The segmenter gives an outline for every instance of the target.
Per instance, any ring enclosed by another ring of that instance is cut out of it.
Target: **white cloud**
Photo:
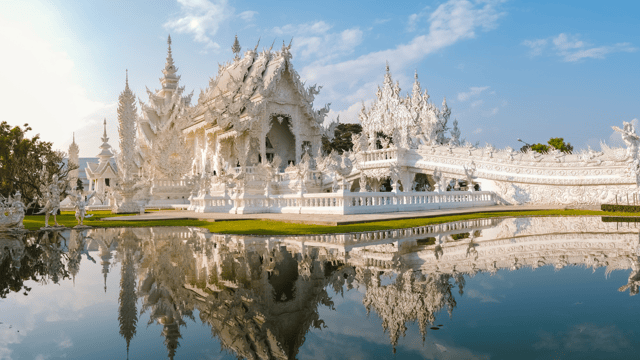
[[[0,40],[4,53],[12,56],[0,56],[0,67],[7,70],[3,75],[4,86],[0,90],[0,97],[6,105],[3,109],[3,119],[13,125],[22,125],[27,122],[34,130],[27,135],[32,136],[39,132],[42,140],[54,142],[54,147],[62,149],[63,140],[71,137],[72,132],[88,124],[98,114],[103,114],[111,109],[111,105],[89,98],[85,89],[74,80],[77,71],[74,62],[66,52],[48,42],[37,33],[34,26],[28,22],[9,21],[0,16]]]
[[[340,123],[359,123],[359,113],[362,107],[362,102],[357,102],[350,106],[346,109],[338,111],[330,110],[325,120],[325,125],[338,118],[339,117]],[[370,100],[365,102],[365,107],[370,108],[372,101]]]
[[[387,19],[375,19],[374,22],[375,25],[379,25],[384,24],[392,20],[389,18],[385,18]]]
[[[476,96],[480,94],[486,90],[489,89],[489,86],[486,86],[482,87],[470,87],[468,92],[459,92],[457,96],[458,100],[462,102],[467,101],[472,97]]]
[[[326,33],[333,27],[323,21],[315,21],[317,22],[300,24],[296,25],[292,24],[288,24],[281,27],[276,27],[272,30],[275,34],[282,35],[295,35],[299,34],[304,35],[308,35],[310,34],[321,35]]]
[[[606,55],[616,52],[633,52],[637,50],[629,43],[617,43],[613,45],[605,46],[595,46],[579,39],[577,35],[562,33],[558,34],[560,35],[544,39],[526,40],[521,43],[531,49],[531,56],[537,56],[543,54],[549,45],[552,45],[552,51],[565,62],[576,62],[584,58],[604,59]]]
[[[483,104],[484,102],[484,101],[480,99],[480,100],[473,101],[471,104],[471,107],[474,108],[479,106]]]
[[[407,31],[410,32],[416,31],[418,25],[422,20],[423,19],[429,15],[428,11],[429,7],[425,7],[423,10],[418,13],[411,14],[408,19],[407,26]]]
[[[58,347],[62,349],[67,349],[73,346],[73,343],[70,337],[67,335],[63,333],[62,332],[60,341],[58,343]]]
[[[340,32],[331,32],[332,26],[322,21],[295,25],[290,24],[280,27],[276,27],[271,30],[276,34],[281,36],[293,38],[293,42],[292,51],[295,57],[299,56],[304,60],[315,59],[311,61],[315,64],[324,64],[340,56],[352,53],[355,47],[361,43],[363,38],[363,32],[357,27],[344,30]]]
[[[534,56],[540,55],[547,44],[547,39],[538,39],[534,40],[524,40],[522,44],[526,46],[531,48],[531,55]]]
[[[467,290],[466,294],[469,298],[478,299],[479,299],[481,303],[489,302],[500,303],[498,300],[488,295],[482,293],[477,290],[473,289],[469,290]]]
[[[393,69],[407,69],[427,56],[456,43],[462,40],[474,38],[479,30],[487,31],[496,27],[498,19],[504,14],[498,10],[499,1],[472,2],[467,0],[451,0],[442,4],[429,15],[429,33],[413,38],[409,43],[399,45],[394,48],[365,54],[355,59],[336,63],[315,62],[303,68],[301,72],[302,77],[311,83],[321,80],[324,86],[323,93],[319,96],[319,100],[330,99],[341,99],[337,107],[347,107],[355,102],[373,97],[379,78],[372,78],[371,73],[379,73],[382,77],[385,61],[388,60]]]
[[[600,327],[596,325],[588,323],[582,323],[574,326],[566,332],[553,334],[545,332],[541,332],[539,341],[533,345],[535,349],[555,350],[561,348],[568,351],[575,352],[604,351],[612,353],[631,346],[626,334],[615,326],[606,326]]]
[[[483,129],[482,128],[478,128],[472,132],[475,134],[479,134],[482,133]]]
[[[245,21],[249,22],[254,20],[255,16],[259,13],[255,11],[245,11],[238,14],[238,17]]]
[[[215,36],[221,24],[228,19],[233,16],[234,9],[228,5],[227,0],[177,0],[181,8],[180,16],[172,20],[167,21],[164,26],[167,30],[182,34],[191,34],[196,42],[205,43],[205,48],[212,49],[220,49],[219,44],[213,41],[209,36]]]

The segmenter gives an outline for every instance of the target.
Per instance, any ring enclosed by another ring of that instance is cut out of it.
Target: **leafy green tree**
[[[565,143],[563,138],[551,138],[548,142],[548,144],[561,151],[570,154],[573,150],[573,146],[569,143]]]
[[[527,145],[523,146],[520,150],[524,153],[530,149],[539,153],[543,153],[543,154],[548,152],[553,148],[557,149],[568,154],[572,153],[574,147],[569,143],[565,143],[563,138],[551,138],[546,144],[536,143],[538,144]]]
[[[11,126],[3,120],[0,124],[0,195],[7,197],[19,190],[25,203],[29,203],[37,197],[42,198],[41,185],[49,180],[56,174],[60,180],[66,179],[69,171],[78,168],[72,164],[70,168],[63,163],[65,155],[62,151],[53,150],[51,142],[41,141],[38,134],[29,139],[25,134],[32,129],[26,123],[23,129],[19,126]]]
[[[351,134],[358,134],[362,132],[362,126],[359,124],[339,124],[336,128],[334,134],[334,139],[331,141],[326,137],[323,136],[322,141],[322,148],[323,152],[327,154],[334,150],[340,154],[346,151],[351,151],[353,148],[353,144],[351,138]]]

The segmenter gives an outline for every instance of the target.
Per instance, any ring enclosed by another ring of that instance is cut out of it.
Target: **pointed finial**
[[[293,37],[292,37],[288,46],[287,49],[290,49],[292,45]]]
[[[104,129],[103,138],[102,137],[103,142],[107,142],[108,141],[106,125],[107,121],[106,123],[106,117],[103,122]]]
[[[166,62],[165,67],[165,71],[169,73],[175,73],[177,70],[174,65],[174,62],[172,57],[172,53],[171,44],[172,42],[169,34],[167,42],[168,46]]]
[[[415,75],[414,76],[415,80],[418,80],[418,76],[417,69],[415,71]]]
[[[126,77],[125,84],[126,86],[124,87],[129,88],[128,79],[128,69],[126,69]]]
[[[72,139],[73,139],[72,143],[75,143],[75,132],[73,132]]]
[[[259,39],[254,49],[254,52],[257,52],[258,47],[261,39],[261,37],[259,37]]]
[[[271,51],[275,43],[276,39],[274,39],[274,40],[270,48],[269,49],[269,53]]]
[[[236,60],[240,59],[240,57],[239,55],[241,51],[241,47],[236,33],[234,42],[231,48],[232,51],[235,55],[234,59]]]
[[[390,68],[388,60],[386,62],[386,72],[388,73],[390,72]]]

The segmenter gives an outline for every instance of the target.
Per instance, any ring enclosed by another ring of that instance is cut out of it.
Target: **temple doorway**
[[[280,167],[280,172],[291,163],[295,164],[296,157],[295,146],[295,138],[290,129],[291,125],[291,118],[289,115],[279,114],[275,114],[271,116],[271,128],[267,134],[265,140],[266,157],[270,162],[276,154],[282,159]]]

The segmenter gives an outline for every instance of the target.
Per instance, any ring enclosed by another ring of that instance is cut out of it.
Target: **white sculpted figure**
[[[595,166],[599,166],[602,162],[602,160],[598,159],[596,159],[604,154],[602,151],[598,152],[594,150],[589,146],[587,151],[582,153],[579,158],[586,164],[594,164]]]
[[[88,204],[90,199],[94,196],[95,192],[93,192],[86,197],[86,200],[80,191],[77,191],[76,195],[70,195],[73,205],[75,208],[75,216],[79,226],[83,226],[83,220],[86,218],[93,216],[94,215],[86,215],[86,207]]]
[[[637,158],[638,146],[640,142],[640,137],[636,134],[634,126],[631,122],[623,122],[623,128],[621,129],[616,126],[612,126],[613,130],[617,132],[621,133],[622,138],[627,146],[627,156],[631,158]]]
[[[475,188],[473,184],[473,180],[476,179],[474,175],[476,170],[476,167],[474,162],[472,162],[468,165],[464,165],[465,178],[466,178],[467,185],[468,191],[475,191]]]
[[[443,177],[441,171],[440,171],[436,168],[432,176],[434,181],[434,192],[438,193],[443,191],[442,186]]]
[[[26,211],[35,201],[26,206],[22,203],[21,194],[18,190],[13,198],[10,197],[5,199],[0,195],[0,230],[21,229],[23,228],[23,221]]]
[[[67,189],[68,182],[59,180],[57,175],[54,174],[50,183],[43,187],[42,191],[44,195],[44,205],[43,209],[36,214],[45,214],[45,227],[49,227],[49,218],[52,214],[54,217],[54,222],[56,227],[61,226],[61,225],[57,223],[57,213],[60,207],[60,198],[61,194]]]

